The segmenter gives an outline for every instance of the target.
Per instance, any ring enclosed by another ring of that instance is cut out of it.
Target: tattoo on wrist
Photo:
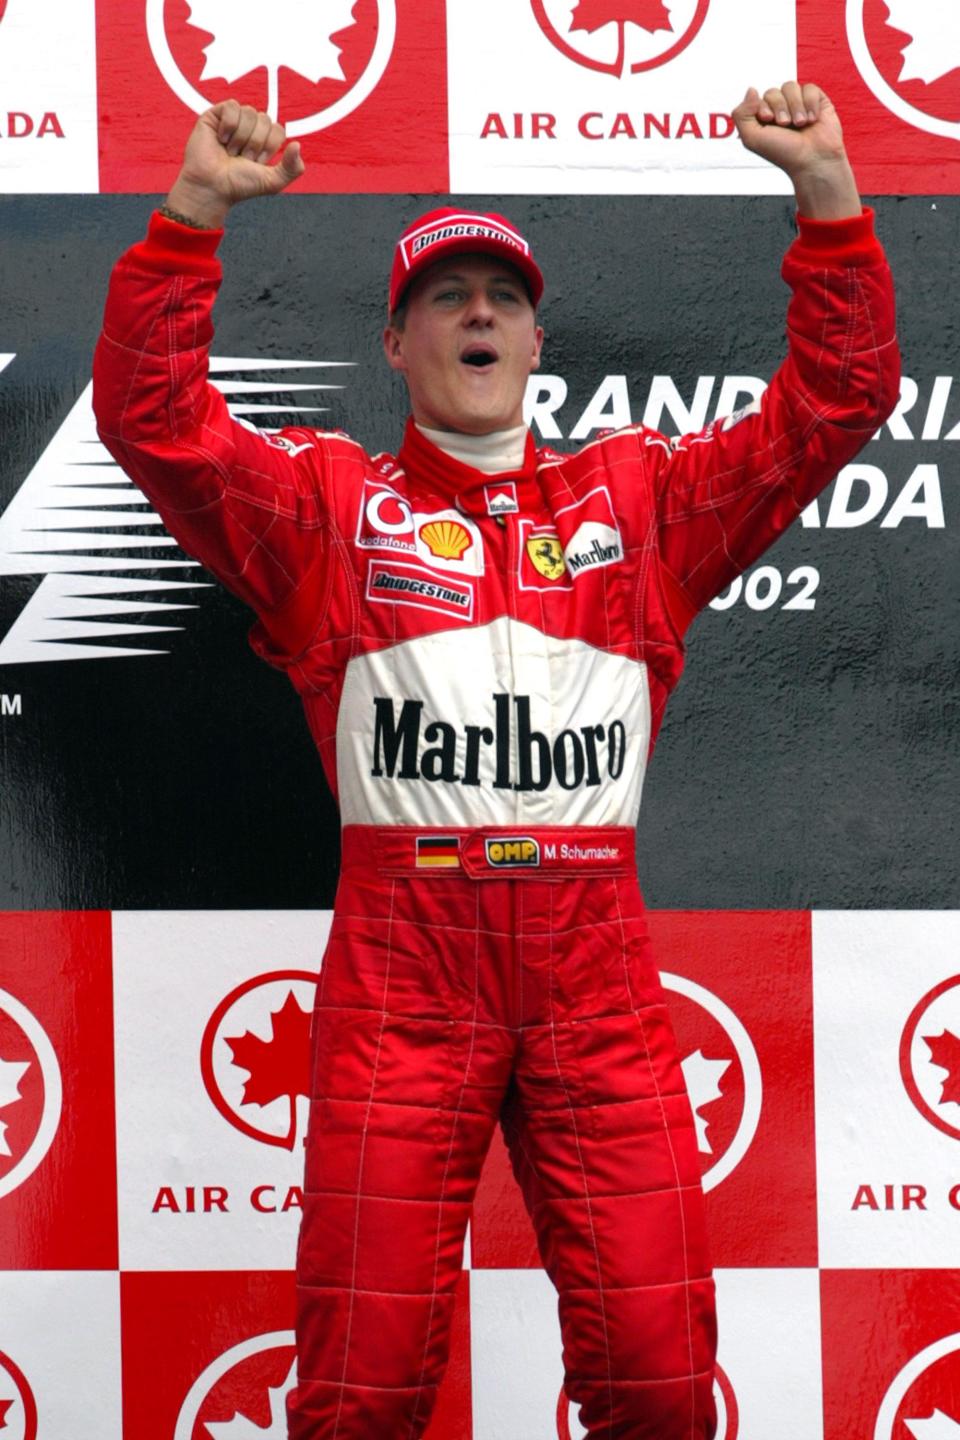
[[[199,230],[214,229],[219,227],[207,225],[176,210],[164,203],[158,207],[158,213],[169,219],[191,228]]]

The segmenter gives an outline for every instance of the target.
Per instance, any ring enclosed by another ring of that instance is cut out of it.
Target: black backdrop
[[[956,440],[893,439],[886,430],[862,458],[886,473],[892,501],[919,463],[939,466],[946,526],[908,517],[896,527],[793,529],[764,560],[783,572],[813,564],[822,574],[814,611],[752,610],[744,602],[699,617],[690,632],[687,671],[670,707],[647,784],[637,839],[641,881],[650,905],[675,908],[956,908],[960,903],[958,864],[960,608]],[[0,692],[20,699],[20,711],[0,718],[0,908],[302,908],[332,904],[337,864],[336,816],[292,688],[247,651],[245,608],[217,588],[187,595],[198,608],[171,618],[184,629],[143,640],[169,652],[149,657],[0,665]],[[780,199],[542,197],[501,202],[531,238],[547,276],[545,372],[565,377],[570,395],[557,417],[565,438],[607,374],[625,374],[639,421],[653,374],[670,375],[688,404],[700,375],[770,375],[782,351],[786,290],[778,276],[780,257],[792,234],[792,206]],[[218,354],[356,361],[319,424],[347,429],[374,450],[396,444],[405,412],[403,391],[378,354],[391,243],[403,224],[437,197],[285,197],[236,212],[222,251],[227,273],[217,313]],[[149,198],[9,197],[2,202],[0,350],[17,356],[0,375],[0,513],[8,506],[86,384],[110,264],[144,230]],[[879,200],[879,225],[897,278],[905,372],[919,383],[921,400],[905,422],[919,436],[934,378],[955,373],[954,281],[960,202],[926,197]],[[0,642],[42,577],[3,574],[0,554]],[[960,421],[960,384],[946,407],[943,435]]]

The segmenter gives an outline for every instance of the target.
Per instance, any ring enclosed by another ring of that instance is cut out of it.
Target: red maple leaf
[[[267,1105],[278,1099],[288,1097],[290,1104],[290,1129],[284,1144],[292,1150],[295,1142],[297,1096],[309,1096],[310,1014],[302,1009],[291,989],[279,1011],[271,1012],[271,1038],[266,1041],[248,1030],[241,1038],[225,1038],[232,1051],[233,1063],[249,1073],[249,1079],[244,1083],[242,1104]]]
[[[7,1413],[14,1403],[12,1400],[0,1400],[0,1429],[7,1428],[6,1419]],[[0,14],[2,14],[2,8],[0,8]]]
[[[942,1082],[941,1103],[953,1102],[960,1103],[960,1039],[946,1029],[938,1036],[922,1037],[931,1051],[931,1063],[936,1067],[947,1071],[947,1079]]]
[[[573,11],[571,31],[582,30],[591,33],[610,23],[615,23],[621,26],[632,23],[652,33],[658,30],[673,30],[671,17],[662,0],[579,0]]]

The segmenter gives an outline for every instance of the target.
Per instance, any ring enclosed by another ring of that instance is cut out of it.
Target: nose
[[[471,291],[464,313],[464,323],[468,326],[480,326],[492,323],[494,316],[493,306],[483,287],[477,287]]]

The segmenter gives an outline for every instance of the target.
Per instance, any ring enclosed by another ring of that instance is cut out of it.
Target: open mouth
[[[481,346],[475,346],[465,351],[461,357],[462,362],[475,368],[480,369],[488,368],[496,363],[498,357],[493,347]]]

